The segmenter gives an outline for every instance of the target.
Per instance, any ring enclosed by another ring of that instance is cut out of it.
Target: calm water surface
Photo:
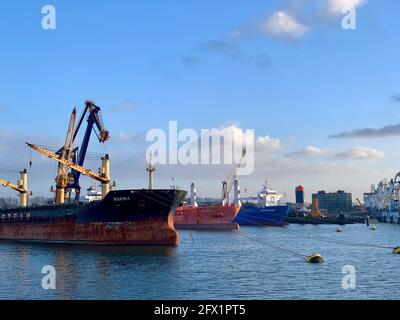
[[[181,244],[178,248],[156,247],[108,247],[11,243],[0,243],[0,299],[400,299],[400,280],[398,276],[400,256],[393,255],[390,249],[351,246],[339,244],[335,239],[349,243],[367,243],[390,247],[400,246],[400,225],[379,224],[375,233],[362,225],[345,225],[343,233],[335,233],[336,226],[307,226],[293,225],[281,228],[242,227],[240,232],[261,242],[254,241],[242,236],[237,232],[180,232]],[[57,271],[57,290],[44,290],[41,286],[42,277],[41,270],[44,265],[53,265]],[[346,265],[353,265],[357,271],[357,289],[349,291],[342,289],[342,268]],[[312,265],[305,263],[303,258],[266,245],[262,241],[294,251],[305,256],[317,252],[322,254],[327,261],[321,265]]]

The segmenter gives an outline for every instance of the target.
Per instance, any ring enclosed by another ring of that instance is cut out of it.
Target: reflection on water
[[[392,254],[390,250],[375,247],[363,248],[342,244],[358,242],[369,243],[392,247],[400,246],[400,226],[381,224],[376,232],[372,232],[362,225],[346,226],[343,233],[337,234],[335,226],[303,226],[293,225],[282,228],[243,227],[240,232],[263,241],[257,242],[239,235],[237,231],[227,232],[180,232],[182,244],[178,247],[114,246],[96,246],[0,242],[0,299],[302,299],[400,299],[399,280],[396,273],[400,257]],[[271,243],[305,255],[320,252],[327,261],[322,265],[308,265],[303,259],[268,246],[264,242]],[[347,291],[342,289],[342,267],[351,264],[357,269],[357,290]],[[48,291],[41,288],[42,270],[43,265],[53,265],[57,272],[57,289]]]

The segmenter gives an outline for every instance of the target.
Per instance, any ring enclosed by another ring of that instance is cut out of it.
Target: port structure
[[[83,167],[71,161],[66,159],[60,155],[56,153],[43,148],[37,145],[29,143],[26,143],[29,147],[45,156],[62,164],[78,172],[83,175],[87,176],[97,181],[101,182],[102,186],[102,198],[104,198],[110,190],[110,162],[108,154],[101,158],[102,162],[102,167],[101,165],[100,173],[98,174],[89,169]]]
[[[20,172],[20,180],[19,180],[17,185],[5,180],[4,180],[0,178],[0,185],[18,192],[20,195],[20,206],[23,207],[27,207],[28,193],[28,184],[27,171],[25,168],[24,170]]]
[[[317,198],[316,197],[313,201],[311,214],[312,218],[321,218],[322,216],[321,212],[319,208],[319,203]]]

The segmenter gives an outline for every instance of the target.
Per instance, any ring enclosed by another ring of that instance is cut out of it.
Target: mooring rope
[[[349,245],[347,246],[366,247],[370,247],[384,249],[393,249],[393,247],[391,247],[380,245],[371,244],[365,243],[361,243],[357,242],[353,243],[348,241],[337,239],[332,238],[324,236],[318,235],[314,236],[318,238],[320,238],[319,239],[335,243],[340,244]],[[308,236],[303,234],[304,237],[312,238],[312,236]]]
[[[295,256],[303,258],[303,259],[307,257],[308,256],[299,253],[282,247],[274,244],[272,244],[264,240],[261,240],[257,238],[254,238],[240,231],[238,231],[237,234],[243,237],[256,242],[266,245],[273,248],[284,252]]]
[[[307,238],[313,240],[317,240],[319,239],[326,242],[331,242],[350,246],[361,247],[371,247],[383,249],[391,249],[391,251],[394,247],[379,245],[364,243],[357,242],[353,243],[348,241],[337,239],[332,238],[320,235],[307,235],[303,233],[298,233],[296,232],[297,235],[301,235],[302,237]],[[292,235],[295,234],[293,230],[287,229],[284,230],[286,231],[290,231]]]

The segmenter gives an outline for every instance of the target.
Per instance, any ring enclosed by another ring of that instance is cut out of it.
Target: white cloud
[[[256,138],[255,145],[255,150],[258,152],[268,153],[272,153],[278,151],[282,147],[281,143],[279,139],[272,138],[268,136],[263,136],[265,137],[260,137]]]
[[[259,28],[262,34],[267,35],[283,38],[298,39],[305,35],[310,29],[309,27],[301,23],[294,17],[287,13],[283,11],[278,11],[270,16],[264,21],[260,23]]]
[[[304,148],[290,153],[286,155],[286,156],[290,158],[303,157],[315,155],[321,155],[326,153],[326,151],[316,147],[312,146],[308,146]]]
[[[259,136],[255,137],[254,148],[256,152],[269,153],[273,153],[279,150],[282,146],[280,140],[269,136]],[[246,133],[246,131],[236,125],[232,125],[225,127],[220,127],[219,129],[215,129],[211,131],[211,137],[216,136],[214,137],[225,136],[231,134],[237,147],[242,147],[237,144],[242,142],[242,139]]]
[[[355,160],[366,159],[380,159],[385,157],[384,152],[371,148],[360,147],[356,147],[356,148],[349,149],[349,150],[337,153],[335,155],[336,158],[351,159]]]
[[[365,0],[326,0],[326,8],[327,12],[331,15],[338,15],[342,14],[342,9],[344,8],[348,8],[346,9],[352,8],[354,9],[359,7],[367,3],[367,1]]]

